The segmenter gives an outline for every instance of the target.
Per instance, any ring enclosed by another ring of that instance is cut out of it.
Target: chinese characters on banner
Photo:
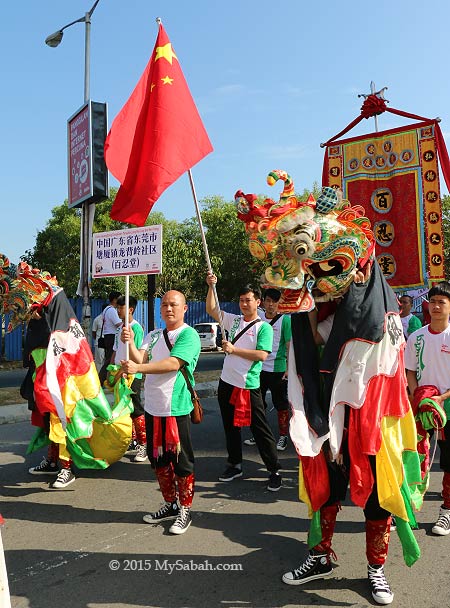
[[[148,274],[160,274],[162,270],[162,225],[155,225],[93,234],[92,278],[99,278],[114,276]]]
[[[327,144],[324,163],[324,173],[329,181],[323,184],[343,189],[343,196],[354,205],[362,205],[372,225],[376,241],[376,256],[383,273],[391,286],[395,288],[409,288],[423,285],[428,281],[444,279],[444,261],[438,160],[436,146],[434,120],[409,126],[338,141]]]

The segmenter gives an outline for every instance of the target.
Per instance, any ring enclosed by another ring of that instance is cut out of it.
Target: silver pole
[[[85,202],[81,206],[80,247],[80,277],[78,293],[80,289],[83,299],[82,326],[89,343],[91,342],[91,324],[90,326],[91,313],[89,287],[89,265],[91,238],[91,224],[93,220],[93,215],[94,209],[91,210],[89,204]],[[62,39],[64,30],[76,23],[85,23],[85,59],[84,82],[84,103],[88,102],[90,97],[90,37],[91,17],[100,0],[96,0],[91,8],[83,17],[69,23],[53,34],[46,38],[45,43],[52,47],[58,46]]]
[[[128,331],[129,327],[129,316],[128,312],[129,308],[129,275],[125,275],[125,327]],[[126,347],[126,360],[129,360],[129,344],[127,341],[125,345]]]
[[[213,274],[208,248],[205,235],[197,197],[193,178],[191,170],[189,168],[188,174],[191,187],[196,213],[200,229],[203,247],[205,258],[207,263],[208,271]],[[217,308],[219,312],[219,323],[222,333],[223,338],[225,338],[225,331],[223,326],[223,322],[222,318],[220,314],[220,305],[215,283],[212,287]]]
[[[82,257],[81,264],[81,281],[83,298],[82,319],[82,326],[89,343],[91,343],[91,313],[89,287],[89,252],[90,238],[89,215],[89,203],[85,201],[82,205],[81,222],[81,228],[82,240],[80,253]],[[84,85],[84,99],[85,103],[89,101],[90,93],[90,46],[91,12],[87,12],[85,15],[85,59]]]
[[[375,84],[372,80],[370,84],[371,91],[372,95],[376,93],[376,89]],[[376,114],[374,115],[375,127],[375,132],[378,132],[378,119]]]

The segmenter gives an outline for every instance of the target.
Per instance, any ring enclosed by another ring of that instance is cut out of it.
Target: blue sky
[[[91,54],[91,99],[108,103],[110,125],[137,82],[151,54],[157,35],[156,17],[161,16],[215,150],[193,169],[198,198],[218,194],[231,201],[236,190],[270,194],[276,199],[280,188],[270,189],[264,181],[268,172],[277,168],[289,171],[299,192],[321,178],[323,152],[319,144],[334,135],[358,115],[361,103],[357,93],[368,93],[372,79],[378,88],[389,86],[386,96],[392,107],[429,117],[441,116],[446,142],[450,144],[450,81],[448,77],[448,28],[450,9],[447,0],[396,0],[380,0],[376,3],[288,0],[277,3],[266,0],[203,0],[187,1],[100,0],[92,19]],[[94,0],[21,0],[6,3],[2,10],[0,50],[3,59],[1,108],[3,144],[0,148],[2,229],[1,250],[15,263],[27,248],[33,248],[37,232],[45,227],[54,206],[61,204],[67,196],[66,121],[83,103],[84,67],[84,24],[77,24],[66,30],[61,45],[53,49],[43,44],[46,36],[89,11]],[[187,176],[182,176],[153,207],[168,217],[179,220],[195,215]],[[380,131],[409,122],[386,113],[379,118]],[[373,119],[363,122],[352,132],[356,135],[374,130]],[[441,181],[441,192],[448,192]]]

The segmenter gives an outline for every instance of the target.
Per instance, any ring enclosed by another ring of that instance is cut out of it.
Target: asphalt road
[[[161,496],[148,463],[132,464],[127,456],[104,472],[79,471],[77,481],[66,491],[50,491],[45,477],[31,477],[26,470],[40,459],[40,454],[25,456],[26,448],[33,431],[28,423],[0,426],[0,471],[3,497],[0,509],[7,523],[2,530],[13,608],[46,608],[56,606],[72,608],[291,608],[300,606],[362,608],[375,605],[368,591],[364,550],[365,538],[362,510],[353,506],[345,506],[339,515],[334,542],[339,564],[334,577],[300,587],[286,586],[280,580],[282,573],[299,565],[307,550],[306,537],[309,524],[306,507],[297,498],[297,460],[292,444],[281,456],[285,484],[277,494],[266,491],[266,473],[255,448],[244,447],[244,478],[221,484],[217,480],[225,465],[223,433],[216,399],[206,399],[204,423],[192,428],[196,455],[196,492],[193,509],[193,524],[183,537],[168,534],[169,522],[149,526],[142,522],[142,514],[159,507]],[[434,464],[430,489],[423,510],[418,516],[420,527],[415,533],[422,550],[422,559],[410,569],[404,565],[397,535],[393,534],[386,571],[395,594],[394,608],[448,608],[450,604],[449,573],[450,537],[434,537],[429,533],[440,506],[440,475]],[[270,412],[269,422],[275,424],[274,412]]]
[[[220,370],[222,368],[224,353],[222,352],[213,352],[202,352],[199,359],[196,370],[201,372],[206,371]],[[26,373],[26,370],[22,368],[10,370],[0,370],[0,388],[20,387],[21,384]]]

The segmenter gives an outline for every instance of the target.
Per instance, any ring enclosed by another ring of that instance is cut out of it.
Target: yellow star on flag
[[[161,78],[163,84],[168,84],[172,85],[174,79],[169,77],[170,76],[165,76],[167,77]]]
[[[156,47],[155,52],[155,62],[161,58],[165,58],[172,66],[172,62],[173,58],[178,59],[173,51],[171,43],[170,42],[163,46]]]

